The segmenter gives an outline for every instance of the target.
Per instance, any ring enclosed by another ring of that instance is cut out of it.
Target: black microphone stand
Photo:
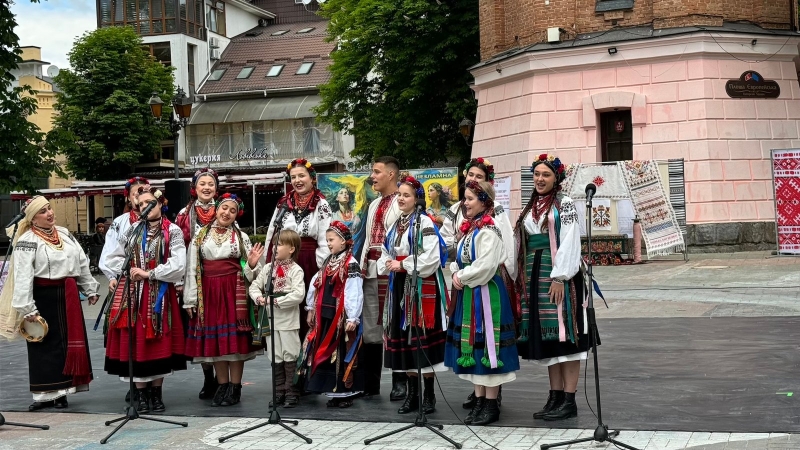
[[[32,428],[36,428],[44,430],[48,430],[50,425],[39,425],[19,423],[11,422],[7,422],[1,412],[0,414],[0,426],[6,425],[10,426],[14,426]],[[6,264],[9,258],[11,252],[12,246],[13,241],[18,229],[18,221],[12,225],[14,225],[14,229],[9,241],[9,246],[8,246],[2,266],[0,266],[0,276],[4,273]]]
[[[417,415],[414,422],[401,428],[364,441],[364,444],[367,445],[384,438],[398,434],[413,428],[426,428],[451,444],[457,449],[462,449],[462,444],[456,442],[441,432],[444,427],[440,424],[433,424],[429,423],[423,409],[423,378],[421,365],[422,363],[420,356],[422,352],[419,327],[411,323],[409,337],[409,345],[411,342],[413,332],[415,335],[417,344],[416,349],[416,355],[418,394],[418,406]],[[415,213],[414,231],[412,237],[411,259],[413,257],[413,272],[411,273],[412,281],[412,308],[417,308],[417,313],[416,317],[420,317],[423,313],[420,309],[417,286],[418,281],[417,256],[420,243],[420,239],[421,209],[418,207]],[[409,383],[413,381],[409,377]]]
[[[271,346],[270,350],[272,377],[272,400],[269,406],[270,409],[268,421],[231,434],[219,438],[219,442],[222,443],[229,439],[269,425],[278,425],[302,439],[309,445],[313,440],[286,425],[288,423],[297,426],[298,420],[288,420],[282,419],[278,411],[277,398],[277,389],[276,372],[277,364],[275,360],[275,337],[274,300],[269,304],[270,336]],[[265,297],[270,301],[274,296],[274,277],[276,269],[275,258],[276,260],[279,236],[282,226],[282,220],[276,220],[274,224],[275,231],[273,235],[272,250],[272,263],[270,281],[266,287],[267,291]],[[259,316],[259,320],[257,333],[261,333],[263,316]],[[266,308],[262,307],[259,312],[265,312]]]
[[[117,280],[124,273],[126,277],[122,298],[122,305],[128,300],[127,329],[129,334],[128,345],[128,350],[129,388],[131,393],[128,406],[125,409],[125,415],[116,419],[104,422],[106,426],[122,421],[115,429],[100,441],[101,444],[106,444],[109,439],[126,424],[133,420],[140,419],[144,420],[188,427],[188,423],[184,422],[177,422],[159,418],[140,416],[134,403],[136,388],[134,381],[133,370],[135,330],[132,320],[132,316],[138,311],[138,301],[134,302],[130,293],[130,270],[133,256],[137,249],[133,246],[128,246],[128,252]],[[149,211],[145,210],[147,214],[143,215],[133,234],[134,237],[141,235],[145,228],[146,220]],[[104,312],[105,311],[101,311],[101,316]],[[136,302],[136,308],[133,307]]]
[[[599,442],[609,442],[617,446],[630,450],[638,450],[638,449],[613,439],[621,433],[617,430],[609,432],[608,426],[603,423],[601,402],[597,347],[598,331],[593,300],[593,285],[591,233],[592,218],[592,193],[587,192],[586,209],[587,250],[588,258],[585,287],[588,291],[587,319],[589,324],[590,340],[593,354],[593,358],[598,424],[592,437],[572,440],[551,444],[540,445],[542,450],[563,446],[568,446],[574,444],[594,441]]]

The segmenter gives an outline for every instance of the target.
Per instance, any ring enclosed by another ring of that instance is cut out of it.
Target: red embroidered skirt
[[[213,358],[231,355],[245,355],[261,348],[252,345],[252,329],[248,331],[239,330],[237,324],[236,301],[237,284],[239,283],[241,267],[237,258],[226,260],[203,260],[202,288],[204,307],[204,324],[200,323],[199,312],[190,320],[185,355],[194,358]]]
[[[174,286],[170,285],[163,298],[162,333],[153,337],[153,327],[147,316],[151,308],[149,294],[150,283],[143,283],[143,290],[141,304],[135,316],[134,332],[133,378],[153,377],[170,373],[174,370],[186,370],[186,363],[184,355],[185,343],[180,311]],[[130,334],[127,327],[127,315],[123,314],[120,319],[108,329],[106,348],[105,371],[110,374],[125,377],[129,376],[129,344]],[[124,323],[119,322],[124,319]]]

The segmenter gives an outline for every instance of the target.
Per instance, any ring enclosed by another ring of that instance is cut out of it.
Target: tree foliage
[[[141,39],[131,27],[111,27],[95,30],[77,39],[69,55],[71,69],[61,71],[55,80],[61,91],[55,108],[58,112],[54,129],[47,135],[47,146],[57,150],[66,156],[68,170],[78,178],[100,180],[124,178],[142,158],[160,153],[160,141],[171,137],[168,119],[157,123],[154,119],[148,103],[154,91],[165,101],[163,117],[169,117],[174,80],[171,67],[166,67],[151,57],[144,47]]]
[[[479,62],[479,33],[478,0],[330,0],[322,5],[321,14],[330,19],[329,38],[338,42],[339,47],[332,55],[331,80],[320,88],[322,103],[317,110],[321,121],[330,123],[338,130],[345,130],[355,137],[356,147],[352,155],[362,162],[367,162],[376,156],[389,155],[397,157],[406,168],[420,167],[455,156],[462,160],[469,158],[469,150],[457,126],[464,117],[474,120],[477,106],[469,84],[473,79],[467,68]]]
[[[19,39],[14,30],[17,24],[9,8],[10,3],[6,0],[0,0],[0,137],[0,192],[15,190],[23,190],[33,194],[41,178],[48,178],[52,172],[63,174],[55,158],[55,154],[42,146],[44,136],[38,127],[25,118],[36,113],[37,105],[34,91],[28,86],[13,87],[15,78],[11,71],[18,69],[18,64],[22,61],[20,56]]]

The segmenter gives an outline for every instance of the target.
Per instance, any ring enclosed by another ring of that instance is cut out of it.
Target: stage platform
[[[601,319],[599,325],[603,344],[599,349],[604,422],[616,429],[755,433],[760,432],[800,432],[800,351],[800,317],[727,317],[711,318]],[[263,356],[245,365],[243,403],[232,407],[210,407],[210,401],[199,401],[197,394],[202,384],[202,370],[196,364],[165,379],[164,398],[168,414],[179,416],[262,417],[266,414],[271,385],[268,359]],[[593,406],[595,401],[593,374],[590,364],[585,389],[582,371],[578,392],[579,418],[559,422],[534,421],[530,416],[545,403],[549,387],[546,368],[524,361],[515,381],[504,387],[501,421],[494,425],[521,427],[530,426],[593,429],[597,423],[586,403],[586,394]],[[282,412],[283,417],[328,420],[410,422],[414,416],[395,414],[400,402],[389,402],[390,374],[385,370],[381,397],[360,399],[349,409],[326,408],[324,396],[304,396],[300,407]],[[100,413],[122,413],[127,384],[103,372],[102,334],[88,329],[95,377],[90,392],[69,396],[69,412]],[[28,364],[24,340],[0,343],[0,411],[26,411],[32,399],[28,390]],[[445,396],[437,391],[437,412],[429,418],[435,422],[456,425],[460,421],[448,407],[445,397],[459,418],[467,414],[460,406],[472,387],[448,371],[438,377]]]

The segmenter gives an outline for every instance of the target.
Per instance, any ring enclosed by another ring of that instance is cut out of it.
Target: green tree
[[[317,111],[321,120],[355,136],[356,146],[352,156],[366,163],[375,156],[390,155],[397,157],[404,167],[413,168],[456,157],[463,161],[469,157],[469,149],[458,130],[459,122],[466,117],[474,120],[477,106],[469,84],[473,79],[467,68],[479,62],[479,33],[478,0],[330,0],[322,5],[321,14],[330,19],[328,29],[329,39],[338,43],[338,48],[332,55],[331,80],[320,88],[322,102]]]
[[[90,32],[77,39],[69,55],[71,69],[61,71],[55,81],[62,91],[58,96],[55,108],[58,113],[54,128],[47,136],[47,146],[57,150],[66,156],[68,170],[78,178],[97,180],[119,179],[126,176],[142,158],[160,153],[160,141],[170,138],[171,134],[168,121],[157,122],[153,119],[148,102],[153,92],[166,99],[172,98],[174,81],[171,67],[166,67],[151,57],[144,47],[141,39],[131,27],[109,27]],[[164,104],[164,118],[171,113],[168,105]]]
[[[40,129],[25,118],[36,113],[37,105],[34,91],[28,86],[13,86],[15,78],[12,72],[18,68],[18,64],[22,61],[20,57],[19,39],[14,30],[17,25],[14,16],[9,9],[10,1],[0,0],[0,137],[0,193],[12,190],[22,190],[34,193],[39,180],[50,176],[51,171],[64,175],[55,159],[55,153],[41,145],[44,137]]]

